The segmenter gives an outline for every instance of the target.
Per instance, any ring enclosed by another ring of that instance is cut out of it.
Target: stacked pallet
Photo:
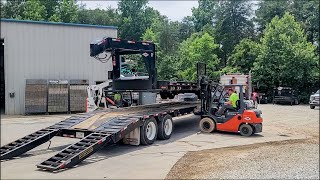
[[[68,97],[68,81],[56,80],[50,80],[48,86],[48,111],[49,113],[56,112],[68,112],[68,102],[69,104]]]
[[[71,80],[69,81],[70,87],[69,93],[70,101],[70,111],[73,112],[85,112],[86,110],[86,106],[87,90],[88,84],[89,86],[88,80]]]
[[[42,113],[46,113],[47,111],[47,80],[37,79],[28,79],[26,80],[25,97],[25,114]]]

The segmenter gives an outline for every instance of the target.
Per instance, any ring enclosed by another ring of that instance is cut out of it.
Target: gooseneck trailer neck
[[[104,59],[111,59],[112,61],[113,70],[107,74],[109,74],[108,79],[112,79],[113,83],[113,91],[126,91],[130,90],[151,91],[157,89],[157,70],[155,65],[156,53],[155,44],[151,42],[134,41],[130,41],[121,39],[113,38],[108,37],[96,42],[90,43],[90,56],[95,58],[99,60]],[[128,55],[130,54],[140,54],[142,57],[143,63],[146,68],[148,75],[147,77],[121,78],[121,55]],[[109,54],[109,57],[101,58],[98,56],[104,53]]]

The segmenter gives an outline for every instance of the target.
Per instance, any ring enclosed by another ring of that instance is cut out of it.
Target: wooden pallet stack
[[[48,112],[47,111],[47,80],[39,79],[28,79],[26,80],[25,97],[25,114],[44,113]]]
[[[69,108],[68,107],[68,102],[69,104],[68,97],[68,81],[64,80],[49,80],[48,87],[48,113],[62,112],[67,113]]]
[[[89,86],[88,80],[70,80],[69,82],[70,86],[69,86],[70,108],[70,112],[85,112],[86,110],[86,106],[87,90],[88,84]]]

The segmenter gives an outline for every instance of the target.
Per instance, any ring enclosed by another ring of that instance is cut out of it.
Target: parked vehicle
[[[281,103],[285,104],[298,105],[299,103],[299,99],[297,95],[296,91],[289,87],[278,87],[274,89],[273,104]]]
[[[320,104],[320,90],[317,91],[317,92],[310,95],[310,97],[309,104],[311,109],[313,109],[316,107],[314,106],[319,106]]]
[[[258,103],[261,104],[267,104],[269,101],[269,97],[264,93],[258,93]]]

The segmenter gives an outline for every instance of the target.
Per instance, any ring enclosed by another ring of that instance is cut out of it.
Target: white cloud
[[[184,18],[183,17],[191,15],[192,13],[191,9],[198,6],[198,2],[196,1],[172,1],[169,0],[165,1],[149,1],[148,6],[152,7],[157,10],[163,15],[165,15],[170,19],[174,21],[180,21]],[[81,4],[85,4],[87,8],[92,9],[99,7],[101,8],[105,8],[109,6],[113,8],[117,8],[117,1],[83,1],[79,0],[78,3]]]

